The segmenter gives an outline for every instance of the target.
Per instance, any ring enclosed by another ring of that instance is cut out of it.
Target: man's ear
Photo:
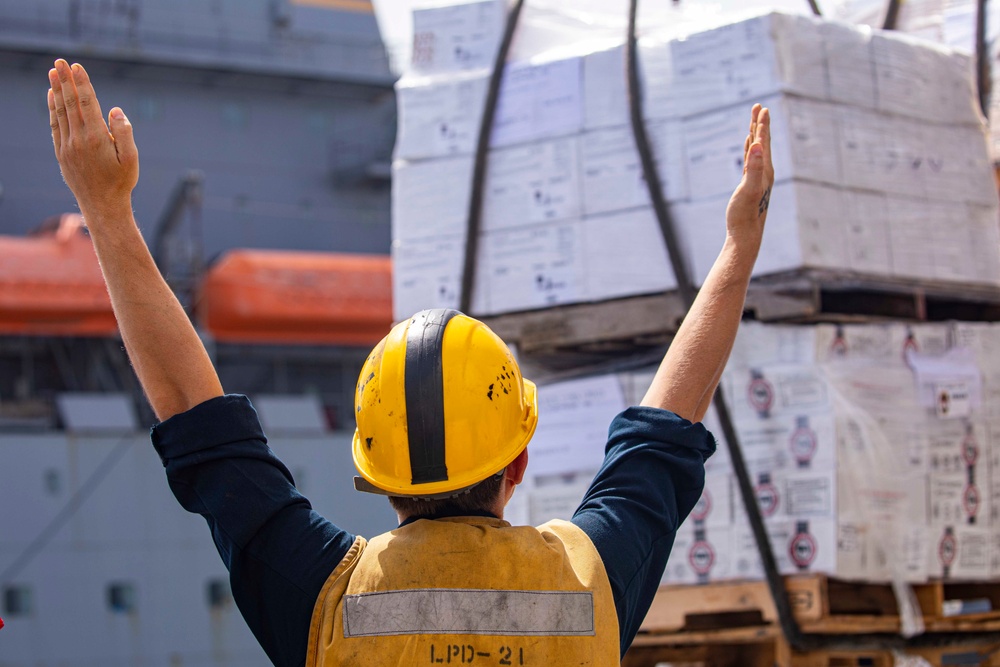
[[[520,484],[523,480],[525,474],[528,461],[528,452],[526,447],[520,453],[506,468],[506,478],[515,485]]]

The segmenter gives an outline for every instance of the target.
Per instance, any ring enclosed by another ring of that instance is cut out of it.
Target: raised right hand
[[[106,219],[114,219],[123,208],[131,209],[131,193],[138,181],[139,163],[131,125],[120,108],[112,108],[105,123],[94,89],[84,68],[77,63],[72,66],[60,58],[49,72],[48,104],[55,154],[65,181],[75,196],[86,221],[91,225]]]
[[[744,170],[742,179],[731,198],[726,211],[727,232],[730,239],[736,242],[740,249],[751,249],[755,256],[760,244],[762,236],[774,180],[774,170],[771,157],[770,112],[759,104],[755,104],[752,109],[749,133],[745,141]]]

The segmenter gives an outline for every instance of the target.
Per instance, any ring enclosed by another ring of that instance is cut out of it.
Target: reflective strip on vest
[[[593,594],[588,591],[512,591],[461,589],[413,589],[343,596],[343,622],[345,638],[367,636],[437,634],[580,636],[595,635]]]

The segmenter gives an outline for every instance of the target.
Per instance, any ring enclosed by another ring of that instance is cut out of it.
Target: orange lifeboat
[[[117,327],[110,301],[91,240],[82,230],[82,217],[78,214],[65,214],[54,224],[46,224],[47,231],[28,237],[0,237],[0,334],[92,337],[117,336]]]
[[[392,322],[391,293],[391,261],[388,256],[251,250],[232,250],[208,271],[202,284],[197,310],[200,322],[215,339],[224,342],[284,344],[350,345],[371,346],[387,334]]]

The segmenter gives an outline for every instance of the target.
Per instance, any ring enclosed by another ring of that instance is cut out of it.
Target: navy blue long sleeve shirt
[[[322,585],[347,552],[356,537],[315,512],[306,498],[295,489],[291,474],[268,447],[255,410],[245,396],[231,395],[209,400],[152,428],[152,442],[164,465],[171,490],[184,508],[205,517],[218,550],[229,571],[234,599],[253,633],[274,665],[299,667],[304,664],[311,616]],[[629,647],[652,601],[679,527],[699,498],[704,485],[704,462],[715,450],[715,440],[701,424],[693,424],[667,411],[634,406],[617,415],[610,426],[604,462],[571,521],[591,537],[608,573],[619,620],[622,654]]]

